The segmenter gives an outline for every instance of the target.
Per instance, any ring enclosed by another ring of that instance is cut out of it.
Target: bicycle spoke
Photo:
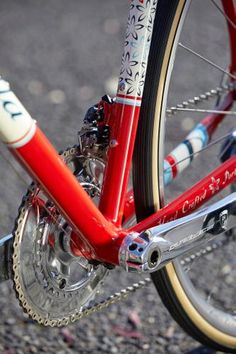
[[[209,290],[207,295],[206,298],[207,303],[211,303],[212,301],[212,297],[214,300],[213,296],[216,292],[217,294],[218,287],[217,289],[218,282],[217,284],[213,284],[213,285],[210,290]],[[221,271],[221,264],[219,263],[217,267],[217,272],[215,277],[218,279],[219,276]]]
[[[184,108],[176,107],[175,110],[178,111],[188,112],[205,113],[215,114],[232,115],[236,115],[236,112],[234,111],[223,111],[219,110],[203,109],[186,108]]]
[[[230,19],[230,17],[225,14],[225,13],[216,2],[215,0],[210,0],[212,3],[224,17],[227,21],[227,22],[231,24],[231,25],[234,29],[236,28],[236,24]]]
[[[185,161],[190,159],[194,156],[199,154],[213,146],[224,140],[232,135],[231,131],[230,133],[227,134],[213,141],[203,148],[201,150],[194,152],[187,157],[182,159],[183,160],[177,161],[174,165],[173,163],[172,167],[167,167],[169,168],[164,169],[164,173],[168,172],[170,170],[174,167],[180,164]]]
[[[221,67],[213,62],[207,58],[204,57],[204,56],[197,52],[185,45],[180,42],[178,44],[179,46],[187,51],[192,54],[209,64],[230,77],[236,80],[236,76],[225,70]]]
[[[224,234],[224,238],[220,240],[217,240],[211,244],[206,245],[204,248],[202,248],[191,254],[186,256],[180,260],[180,264],[185,268],[185,272],[191,270],[192,266],[192,265],[196,263],[196,261],[200,260],[205,257],[211,254],[220,249],[222,249],[222,247],[228,246],[230,242],[235,242],[235,236],[231,229],[229,232]]]
[[[167,112],[168,116],[175,114],[177,112],[177,108],[181,109],[191,105],[193,106],[204,102],[209,100],[215,97],[218,98],[222,96],[224,94],[226,94],[230,92],[236,88],[236,84],[232,82],[228,82],[230,83],[223,84],[213,89],[211,89],[193,97],[183,101],[180,103],[166,109],[166,114]],[[217,104],[214,106],[217,107]],[[223,78],[222,81],[223,83]]]
[[[223,155],[224,157],[224,155],[231,145],[233,141],[233,138],[230,138],[227,143],[224,147],[222,151],[220,151],[220,155],[219,153],[218,157],[220,161]]]

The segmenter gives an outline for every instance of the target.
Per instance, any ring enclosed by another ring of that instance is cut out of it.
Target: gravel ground
[[[14,90],[39,124],[59,150],[76,142],[76,133],[80,126],[84,113],[89,106],[96,102],[106,92],[114,95],[119,68],[128,1],[103,0],[99,2],[95,0],[85,1],[70,0],[66,2],[62,0],[26,0],[22,2],[15,0],[2,0],[0,10],[0,43],[1,47],[0,66],[0,73],[10,81]],[[152,285],[138,292],[121,304],[114,305],[109,309],[65,328],[55,329],[41,327],[27,318],[19,307],[12,289],[12,284],[8,282],[0,286],[0,353],[8,354],[37,353],[146,353],[214,353],[202,347],[183,332],[170,316],[162,304]],[[17,209],[29,179],[5,151],[2,149],[0,178],[4,181],[4,185],[0,190],[1,203],[0,212],[1,219],[0,232],[5,233],[11,231]],[[108,292],[117,290],[132,283],[134,278],[116,270],[107,280]],[[190,32],[192,43],[197,38],[202,40],[202,34],[197,26],[198,16],[208,16],[206,12],[211,10],[208,5],[196,12],[194,31]],[[192,93],[202,91],[201,84],[196,76],[196,84],[192,85]],[[19,175],[6,168],[5,158],[9,159]],[[217,24],[213,22],[208,29],[209,33],[216,29]],[[190,76],[194,69],[192,61],[188,68]],[[187,123],[191,125],[192,121],[188,119],[182,125],[183,131]],[[178,96],[183,97],[179,89],[175,96],[178,103]],[[206,77],[211,83],[211,76]],[[220,48],[216,48],[220,54]]]

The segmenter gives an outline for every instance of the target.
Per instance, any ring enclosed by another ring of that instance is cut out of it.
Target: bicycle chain
[[[136,291],[143,288],[151,283],[151,279],[148,277],[135,283],[130,286],[126,287],[102,300],[86,307],[72,315],[62,320],[48,320],[45,325],[53,327],[57,326],[58,327],[67,325],[90,315],[96,312],[98,312],[110,306],[123,300]],[[176,108],[182,108],[188,105],[197,104],[210,98],[218,96],[219,94],[228,92],[236,88],[236,83],[229,83],[206,92],[205,93],[183,102],[167,110],[166,113],[172,115],[176,113]],[[184,266],[192,264],[196,259],[209,254],[223,246],[229,242],[230,236],[227,239],[213,243],[213,244],[202,249],[181,260],[180,264]],[[37,320],[37,315],[33,313],[32,309],[24,298],[24,303],[21,302],[19,275],[14,273],[15,268],[14,266],[14,262],[18,261],[17,257],[13,258],[13,276],[15,283],[14,285],[18,292],[16,292],[24,310],[29,316],[36,320]],[[21,224],[20,219],[16,224],[15,237],[13,246],[15,250],[19,245],[19,236],[20,234],[18,230]],[[27,196],[33,191],[31,186],[27,195],[23,198],[22,203],[19,209],[19,216],[21,211],[27,201]],[[69,148],[61,153],[62,158],[66,158]]]
[[[188,256],[183,259],[181,259],[180,264],[183,266],[190,265],[197,259],[203,256],[205,256],[215,251],[223,246],[227,245],[231,240],[230,241],[230,236],[229,236],[224,239],[225,240],[216,241],[211,245],[209,245],[202,249]]]
[[[199,95],[182,102],[183,103],[178,104],[167,109],[166,112],[169,116],[173,115],[177,113],[179,108],[185,108],[190,105],[196,105],[203,102],[208,100],[209,98],[213,98],[218,96],[221,94],[229,92],[232,90],[236,89],[236,82],[231,82],[227,84],[225,84],[220,86],[205,92],[205,93]]]
[[[131,285],[110,296],[104,300],[89,307],[82,311],[81,314],[74,320],[77,320],[90,315],[91,314],[99,311],[106,308],[111,305],[120,301],[121,301],[131,294],[144,287],[151,283],[151,278],[145,278],[145,279]],[[189,265],[193,263],[196,259],[209,254],[230,242],[230,237],[225,238],[227,239],[215,242],[210,246],[206,246],[206,248],[202,249],[194,254],[192,254],[184,259],[180,262],[182,266]]]

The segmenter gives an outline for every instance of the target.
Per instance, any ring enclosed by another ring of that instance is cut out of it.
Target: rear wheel
[[[235,127],[235,113],[231,107],[232,114],[227,117],[218,129],[210,144],[203,143],[195,161],[196,146],[181,148],[179,156],[171,155],[176,159],[174,172],[179,172],[193,160],[191,167],[184,171],[181,179],[172,180],[173,174],[163,172],[164,156],[183,140],[194,125],[199,123],[203,112],[198,110],[208,111],[206,115],[217,109],[228,93],[235,94],[234,74],[228,72],[228,67],[233,65],[233,49],[230,45],[227,26],[230,28],[231,38],[235,38],[235,27],[236,17],[234,12],[225,13],[226,8],[235,9],[235,2],[231,0],[221,2],[209,1],[192,2],[183,0],[159,0],[158,3],[146,81],[134,157],[134,188],[137,218],[141,220],[157,210],[166,203],[208,173],[217,165],[225,142],[230,136],[229,130]],[[204,344],[226,352],[236,352],[236,311],[235,288],[236,264],[235,260],[236,242],[231,233],[219,239],[220,248],[210,244],[214,253],[204,250],[204,258],[195,256],[195,261],[191,264],[189,256],[178,260],[151,276],[164,303],[177,322],[192,336]],[[192,43],[191,31],[197,32],[198,40]],[[203,101],[203,107],[195,107],[195,102]],[[168,106],[173,108],[168,110],[170,118],[166,112]],[[186,112],[185,107],[195,110]],[[186,101],[193,96],[193,101]],[[170,187],[165,186],[171,181]]]

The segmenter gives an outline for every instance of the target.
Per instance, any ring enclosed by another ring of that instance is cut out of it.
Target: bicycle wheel
[[[164,155],[186,136],[186,130],[201,120],[202,111],[188,113],[180,111],[168,118],[166,112],[169,105],[180,103],[193,96],[189,103],[195,103],[202,100],[209,110],[214,109],[215,97],[218,103],[224,99],[225,95],[221,90],[213,90],[207,95],[213,84],[220,88],[232,81],[227,72],[230,61],[230,47],[227,30],[227,24],[235,29],[234,19],[227,17],[221,4],[214,1],[193,2],[182,0],[159,0],[158,3],[143,99],[134,156],[134,189],[137,217],[139,221],[146,217],[162,206],[164,202],[164,192],[167,201],[210,172],[222,151],[222,144],[229,135],[227,131],[235,126],[235,119],[229,115],[219,128],[215,141],[201,149],[205,153],[198,152],[198,156],[187,170],[169,186],[164,187],[170,176],[165,175],[165,184],[163,176]],[[224,234],[221,239],[223,247],[212,247],[216,253],[206,252],[204,258],[195,257],[195,261],[186,268],[184,259],[179,259],[152,275],[152,279],[164,303],[173,317],[187,333],[204,344],[225,352],[236,352],[236,322],[235,277],[236,273],[235,258],[236,246],[233,237],[227,238],[230,242],[224,242]],[[195,154],[188,151],[189,156],[178,163],[177,169],[181,170],[184,165],[188,165]],[[228,0],[227,6],[235,7],[233,0]],[[209,58],[219,62],[218,69]],[[204,94],[196,96],[199,90]],[[167,112],[172,113],[177,110],[171,109]],[[179,74],[184,67],[184,75]],[[210,100],[205,96],[213,96]],[[219,44],[219,40],[224,44]]]

